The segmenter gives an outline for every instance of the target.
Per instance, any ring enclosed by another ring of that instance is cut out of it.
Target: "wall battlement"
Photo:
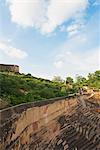
[[[19,66],[18,65],[14,65],[4,64],[0,64],[0,71],[3,72],[8,72],[19,73]]]
[[[93,109],[93,103],[88,103],[90,102],[86,100],[88,96],[84,95],[80,96],[81,95],[75,95],[77,96],[71,95],[73,96],[67,97],[59,98],[47,101],[36,102],[34,103],[23,104],[2,110],[0,111],[1,121],[1,132],[0,134],[1,138],[0,143],[1,141],[0,149],[3,150],[69,150],[74,149],[83,150],[99,150],[100,148],[100,140],[99,135],[100,131],[99,127],[100,123],[99,112],[95,111],[96,107],[96,104]]]

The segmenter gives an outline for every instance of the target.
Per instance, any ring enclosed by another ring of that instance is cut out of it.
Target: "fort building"
[[[0,64],[0,71],[3,72],[8,72],[19,73],[19,66],[17,65],[5,64]]]

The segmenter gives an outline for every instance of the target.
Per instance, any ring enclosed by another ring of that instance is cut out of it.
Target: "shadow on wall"
[[[100,142],[98,133],[100,120],[99,119],[97,113],[90,109],[92,107],[88,105],[84,108],[80,100],[80,96],[74,96],[74,95],[67,98],[57,99],[52,100],[26,104],[15,107],[10,108],[3,111],[1,111],[1,144],[0,148],[3,150],[17,150],[27,150],[25,149],[33,150],[37,150],[41,148],[41,150],[50,150],[65,149],[63,150],[71,149],[75,149],[75,148],[79,149],[83,147],[86,149],[89,148],[96,150],[96,148],[100,148],[99,142]]]

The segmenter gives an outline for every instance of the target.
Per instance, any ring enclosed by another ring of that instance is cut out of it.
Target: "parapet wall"
[[[71,96],[67,98],[60,98],[52,100],[33,103],[24,104],[4,110],[0,112],[1,120],[1,134],[0,132],[1,140],[0,139],[1,144],[0,149],[3,150],[56,150],[56,149],[60,150],[61,148],[65,150],[69,147],[69,150],[70,150],[71,141],[70,138],[75,142],[75,138],[76,139],[76,143],[73,148],[75,148],[75,146],[79,148],[80,144],[79,143],[79,139],[82,140],[82,136],[84,141],[88,142],[92,138],[90,145],[91,143],[93,147],[93,141],[98,140],[98,124],[96,129],[94,131],[94,128],[91,123],[89,125],[89,121],[88,114],[92,115],[92,120],[94,117],[96,124],[96,118],[98,122],[98,117],[96,113],[91,114],[90,110],[91,104],[86,107],[87,103],[83,104],[85,101],[83,103],[83,99],[82,96],[80,101],[80,96]],[[90,135],[90,128],[92,133]],[[86,124],[83,124],[85,120]],[[96,137],[94,140],[93,136]],[[74,136],[77,135],[77,138]],[[67,143],[66,141],[65,139],[67,139]],[[71,137],[72,134],[72,139]]]
[[[75,106],[77,104],[75,100],[75,98],[69,97],[70,101],[66,99],[62,99],[47,101],[36,103],[33,104],[33,103],[17,106],[19,107],[14,107],[1,112],[1,122],[2,126],[1,133],[2,140],[1,138],[2,146],[1,144],[2,148],[0,149],[5,149],[8,147],[9,150],[12,146],[13,148],[14,149],[20,147],[21,147],[27,143],[27,145],[30,145],[32,142],[32,137],[33,135],[44,127],[51,123],[52,125],[53,120],[54,120],[67,111],[68,111],[69,107]],[[57,125],[55,123],[55,130],[57,129]],[[51,138],[51,135],[50,137],[47,138]],[[34,141],[34,138],[33,139]]]

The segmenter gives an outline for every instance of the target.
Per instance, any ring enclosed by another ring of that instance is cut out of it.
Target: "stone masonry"
[[[86,95],[73,95],[69,97],[59,98],[47,101],[38,102],[34,103],[23,104],[0,111],[1,121],[0,138],[1,136],[0,145],[0,149],[3,150],[100,150],[100,116],[99,111],[96,110],[99,109],[99,104],[92,101],[92,98],[85,94]]]
[[[0,64],[0,71],[3,72],[10,72],[19,73],[19,66],[17,65],[12,65],[4,64]]]

